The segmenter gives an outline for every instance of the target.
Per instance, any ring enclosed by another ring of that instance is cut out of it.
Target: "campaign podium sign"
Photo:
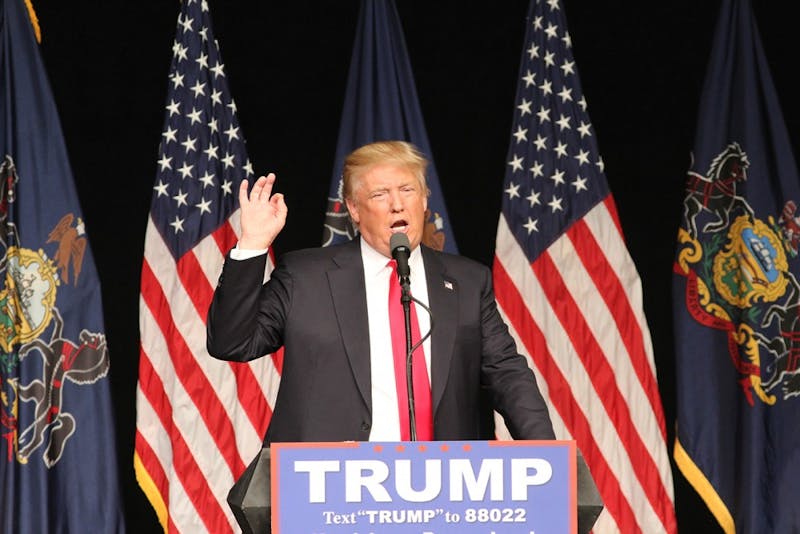
[[[436,534],[454,532],[461,534],[573,534],[577,531],[576,460],[575,441],[453,441],[419,442],[272,443],[271,460],[272,534]]]

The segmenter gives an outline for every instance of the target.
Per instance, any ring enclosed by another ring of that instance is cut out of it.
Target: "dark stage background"
[[[138,356],[138,293],[145,227],[156,171],[156,155],[162,127],[171,51],[179,5],[177,1],[55,1],[34,1],[43,31],[42,51],[55,95],[104,294],[106,331],[110,346],[121,480],[129,532],[159,532],[156,517],[135,482],[132,465]],[[696,110],[719,2],[565,1],[577,66],[631,254],[641,275],[671,447],[675,412],[670,299],[671,268],[683,186],[694,136]],[[323,1],[278,1],[209,0],[214,26],[256,173],[275,171],[290,208],[288,225],[275,244],[278,252],[319,244],[359,3],[355,0]],[[460,252],[491,266],[528,0],[480,2],[397,0],[433,153]],[[796,23],[774,2],[757,2],[754,7],[790,134],[800,122],[791,51],[796,51]],[[678,521],[682,532],[720,532],[696,495],[676,470],[675,480]]]

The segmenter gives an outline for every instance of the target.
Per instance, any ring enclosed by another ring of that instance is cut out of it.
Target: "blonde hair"
[[[403,141],[379,141],[362,146],[352,152],[346,157],[343,168],[342,185],[342,199],[354,200],[353,194],[362,175],[372,167],[379,164],[388,164],[407,169],[417,177],[422,190],[426,196],[430,194],[426,181],[426,173],[428,161],[413,144]]]

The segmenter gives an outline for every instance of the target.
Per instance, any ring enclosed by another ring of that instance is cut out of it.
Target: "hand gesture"
[[[271,194],[276,178],[275,173],[271,173],[266,176],[262,176],[256,181],[248,196],[248,180],[243,180],[240,186],[239,195],[242,236],[239,241],[239,248],[247,250],[268,248],[285,225],[288,210],[282,193]]]

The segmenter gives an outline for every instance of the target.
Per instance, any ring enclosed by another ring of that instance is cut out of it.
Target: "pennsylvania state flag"
[[[677,428],[674,456],[680,470],[702,498],[726,533],[787,533],[800,531],[800,304],[800,181],[749,1],[723,0],[700,104],[692,167],[688,174],[673,279],[677,389]]]
[[[117,479],[116,449],[109,385],[109,356],[104,331],[100,289],[75,190],[58,117],[24,0],[0,0],[0,232],[0,532],[5,534],[74,533],[111,533],[124,531]]]
[[[422,242],[432,248],[457,254],[457,248],[447,214],[417,96],[413,74],[406,49],[404,36],[394,0],[362,0],[347,85],[335,157],[333,176],[327,202],[323,233],[323,247],[348,241],[356,235],[356,231],[349,219],[342,195],[342,171],[344,160],[350,152],[367,143],[386,140],[402,140],[414,144],[428,160],[427,183],[430,193]]]

